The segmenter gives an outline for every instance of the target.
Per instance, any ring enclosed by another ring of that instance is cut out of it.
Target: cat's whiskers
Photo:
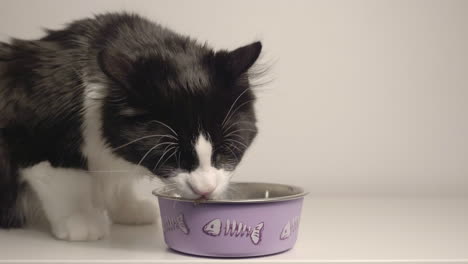
[[[176,155],[177,160],[177,164],[179,169],[181,168],[180,163],[180,159],[181,153],[180,149],[177,156]]]
[[[244,102],[235,108],[234,112],[233,110],[229,117],[226,121],[226,124],[235,114],[235,113],[241,109],[241,107],[247,104],[256,100],[257,99],[250,99],[252,100],[248,100]],[[225,123],[222,127],[224,128],[225,124],[226,125]]]
[[[173,150],[173,149],[177,147],[174,146],[167,146],[164,151],[164,152],[158,161],[155,166],[154,166],[152,171],[154,171],[158,166],[161,161],[169,151]]]
[[[229,132],[229,129],[235,125],[242,124],[240,123],[245,123],[250,124],[253,128],[254,126],[254,125],[252,121],[236,121],[238,122],[234,122],[230,123],[230,125],[224,129],[223,130],[224,134],[225,132]]]
[[[165,184],[156,189],[164,188],[170,186],[168,187],[173,186],[174,186],[178,183],[173,182],[171,183],[163,183]]]
[[[245,131],[256,132],[258,131],[254,129],[250,129],[244,128],[243,129],[239,129],[231,132],[225,135],[224,137],[227,138],[233,134],[241,131]]]
[[[160,124],[164,126],[170,130],[176,137],[180,137],[179,136],[174,129],[173,129],[168,125],[158,120],[151,120],[150,123],[153,122],[159,123]]]
[[[177,154],[177,152],[179,148],[178,145],[174,150],[172,154],[167,157],[159,167],[161,167],[159,168],[163,167],[166,162],[172,157]]]
[[[237,160],[234,158],[230,158],[229,160],[228,158],[225,164],[226,165],[228,165],[232,167],[233,168],[235,168],[237,164]]]
[[[231,138],[236,137],[241,140],[244,140],[244,136],[243,138],[239,133],[235,133],[226,138],[227,139],[233,139]]]
[[[155,192],[159,192],[164,190],[164,192],[166,188],[171,188],[176,186],[178,184],[174,183],[171,183],[173,184],[168,184],[155,189],[154,190]]]
[[[231,138],[228,138],[224,140],[227,142],[236,143],[242,146],[246,149],[248,148],[248,146],[242,142],[239,141]]]
[[[223,148],[224,147],[232,153],[236,159],[236,162],[239,163],[239,160],[237,156],[232,149],[233,148],[231,148],[227,145],[223,144]]]
[[[232,186],[229,185],[227,189],[230,191],[236,192],[237,194],[241,194],[241,192]]]
[[[164,190],[164,192],[169,193],[175,190],[177,190],[177,188],[170,188],[172,189],[168,189]]]
[[[147,151],[146,153],[138,163],[137,166],[141,165],[141,164],[144,160],[152,151],[158,147],[163,145],[167,145],[171,146],[173,145],[177,145],[177,143],[173,142],[165,142],[157,144]]]
[[[221,124],[223,129],[225,125],[225,123],[233,108],[237,102],[241,97],[243,95],[250,89],[248,88],[246,88],[236,99],[231,106],[224,119],[223,120],[223,121]]]
[[[144,174],[135,174],[136,170],[86,170],[86,172],[93,173],[99,173],[97,174],[104,173],[117,173],[128,174],[134,176],[140,176],[144,177],[149,176]]]
[[[236,172],[234,171],[232,171],[229,175],[229,179],[231,179],[235,176]]]
[[[87,170],[87,172],[96,173],[127,173],[131,171],[132,170]]]
[[[113,148],[113,150],[117,150],[121,148],[125,147],[129,145],[144,139],[158,137],[162,137],[160,138],[166,137],[174,139],[178,140],[177,139],[177,138],[171,135],[163,135],[159,134],[157,135],[150,135],[142,137],[139,138],[131,141],[115,148]]]
[[[233,147],[237,150],[241,152],[243,151],[235,145],[231,143],[227,144],[231,147]]]

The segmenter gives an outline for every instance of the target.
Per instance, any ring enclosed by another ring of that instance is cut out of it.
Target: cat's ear
[[[248,71],[258,58],[261,52],[262,48],[261,42],[254,42],[254,43],[241,47],[233,51],[229,52],[220,52],[217,54],[218,64],[222,64],[223,67],[231,77],[236,78]]]
[[[132,70],[133,60],[127,55],[117,51],[109,50],[102,50],[98,55],[98,63],[102,71],[112,80],[126,87],[129,85],[128,80],[129,75]]]

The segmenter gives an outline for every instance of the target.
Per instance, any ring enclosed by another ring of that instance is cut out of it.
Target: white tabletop
[[[313,263],[445,263],[468,263],[468,198],[326,198],[308,197],[305,201],[298,240],[295,248],[285,253],[271,256],[246,259],[222,259],[195,257],[177,253],[167,249],[158,226],[114,226],[110,238],[96,242],[66,242],[54,240],[47,232],[35,230],[0,230],[0,262],[83,263],[87,262],[152,263],[190,263],[243,262],[288,263],[292,262]]]

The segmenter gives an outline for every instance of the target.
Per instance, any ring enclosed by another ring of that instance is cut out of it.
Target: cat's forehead
[[[180,86],[183,86],[190,89],[203,89],[209,86],[210,74],[209,70],[203,62],[203,55],[195,53],[177,53],[172,56],[171,61],[175,69],[176,73],[174,81]]]

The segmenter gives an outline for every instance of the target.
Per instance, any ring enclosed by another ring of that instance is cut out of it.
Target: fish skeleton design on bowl
[[[298,230],[299,222],[299,216],[297,216],[292,219],[292,220],[287,222],[287,223],[283,228],[280,235],[280,239],[283,240],[288,239],[292,233],[296,232],[297,228]]]
[[[174,217],[167,217],[163,223],[163,231],[166,232],[177,230],[181,230],[184,234],[188,235],[190,231],[190,230],[185,222],[184,214],[180,214]]]
[[[237,222],[236,220],[232,220],[226,219],[224,227],[221,219],[214,219],[207,223],[202,229],[205,234],[212,236],[218,236],[220,235],[234,237],[249,237],[251,241],[254,245],[258,245],[261,242],[262,234],[264,227],[264,222],[261,222],[254,227],[249,226],[241,222]]]

